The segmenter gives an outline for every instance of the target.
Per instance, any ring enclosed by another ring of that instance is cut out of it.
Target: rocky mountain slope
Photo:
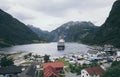
[[[61,36],[65,38],[65,41],[70,42],[80,42],[80,39],[84,38],[84,37],[90,33],[94,33],[96,31],[97,27],[93,24],[90,22],[81,22],[77,21],[73,22],[75,21],[71,21],[69,22],[68,22],[62,25],[56,29],[54,30],[50,33],[51,35],[52,42],[53,41],[58,41],[59,37]]]
[[[18,20],[7,13],[0,9],[0,47],[9,46],[19,44],[25,44],[35,42],[37,41],[35,40],[40,41],[41,41],[41,38],[38,37],[37,34],[36,34],[31,30],[24,24]]]
[[[96,33],[88,35],[87,37],[83,39],[83,43],[92,44],[96,44],[100,45],[107,44],[111,44],[115,46],[116,47],[120,47],[120,0],[116,0],[118,1],[114,1],[116,2],[114,3],[109,15],[105,22],[99,29]]]

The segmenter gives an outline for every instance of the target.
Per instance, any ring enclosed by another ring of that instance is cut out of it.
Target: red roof
[[[103,75],[104,71],[100,66],[96,66],[98,67],[86,68],[85,70],[91,75]]]
[[[52,75],[52,74],[58,77],[59,77],[58,73],[57,72],[53,67],[49,66],[45,68],[44,71],[44,77],[48,77]]]
[[[63,68],[64,66],[65,65],[61,62],[50,62],[48,63],[44,63],[43,66],[44,69],[49,66],[53,67],[54,68]]]

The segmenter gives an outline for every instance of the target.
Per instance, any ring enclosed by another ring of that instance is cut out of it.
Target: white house
[[[101,65],[101,68],[105,70],[105,71],[109,68],[110,68],[112,63],[105,63]]]
[[[97,57],[98,53],[98,51],[94,50],[88,50],[87,53],[88,56],[91,57]]]
[[[99,66],[95,67],[91,67],[81,70],[81,77],[100,77],[102,74],[103,76],[104,70]]]
[[[104,51],[112,51],[113,49],[113,45],[104,45]]]
[[[116,61],[120,61],[120,56],[118,56],[117,58],[116,56]]]
[[[117,51],[117,56],[120,56],[120,51]]]

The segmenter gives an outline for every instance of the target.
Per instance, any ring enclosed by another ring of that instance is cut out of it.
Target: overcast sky
[[[44,30],[48,30],[50,31],[65,23],[69,21],[90,21],[94,23],[95,25],[99,26],[104,23],[104,22],[108,16],[110,11],[113,4],[116,0],[0,0],[0,8],[12,15],[14,17],[18,19],[24,23],[26,24],[30,24],[40,28]]]

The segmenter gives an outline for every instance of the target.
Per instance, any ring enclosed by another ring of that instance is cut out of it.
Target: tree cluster
[[[107,70],[104,74],[104,75],[100,77],[120,77],[120,62],[115,62],[117,61],[113,62],[111,67],[108,69]]]
[[[95,63],[89,64],[84,64],[82,65],[78,64],[80,65],[76,64],[75,65],[71,64],[69,65],[70,71],[70,72],[75,73],[78,75],[82,74],[81,73],[81,70],[86,68],[91,67],[99,66],[100,64],[93,62]]]
[[[1,57],[1,62],[0,63],[1,67],[4,67],[14,65],[13,59],[11,58],[7,58],[6,56],[2,58]]]

